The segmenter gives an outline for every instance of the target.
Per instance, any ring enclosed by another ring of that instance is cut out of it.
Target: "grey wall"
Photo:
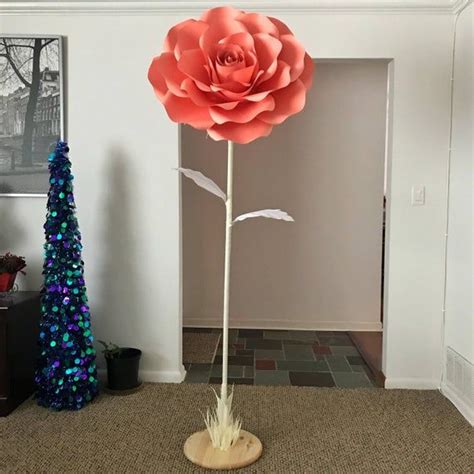
[[[236,146],[234,197],[235,215],[262,208],[283,208],[294,217],[295,223],[256,219],[237,224],[234,228],[232,264],[231,326],[316,329],[376,329],[380,327],[382,216],[385,144],[387,77],[387,61],[334,61],[317,63],[314,83],[304,112],[274,129],[271,136],[244,146]],[[184,323],[190,325],[220,325],[223,282],[224,207],[222,201],[185,179],[183,183],[183,201]],[[225,189],[226,144],[207,139],[205,133],[182,127],[182,166],[202,171]]]

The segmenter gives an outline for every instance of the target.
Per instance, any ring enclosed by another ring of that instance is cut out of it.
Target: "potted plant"
[[[0,292],[7,292],[11,291],[14,285],[17,273],[20,272],[24,274],[23,270],[26,266],[25,258],[18,256],[10,254],[12,253],[7,253],[4,255],[0,255]]]
[[[130,390],[136,388],[140,385],[138,378],[139,364],[142,353],[139,349],[126,347],[120,347],[112,342],[107,343],[101,340],[97,341],[104,346],[103,352],[107,365],[108,390],[119,391]]]

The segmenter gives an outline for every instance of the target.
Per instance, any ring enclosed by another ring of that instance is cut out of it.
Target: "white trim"
[[[139,379],[143,382],[168,383],[180,383],[185,379],[186,371],[182,365],[181,368],[175,371],[144,370],[139,370]],[[102,368],[97,370],[99,379],[106,380],[106,369]]]
[[[390,259],[391,225],[392,185],[392,166],[393,144],[393,115],[394,93],[394,60],[387,63],[387,84],[385,138],[385,171],[384,175],[385,211],[385,229],[383,245],[384,247],[382,267],[384,273],[383,280],[383,305],[382,309],[383,323],[382,348],[382,373],[386,374],[387,368],[387,355],[389,327],[389,289]]]
[[[250,319],[245,319],[230,321],[230,328],[260,329],[283,330],[299,330],[358,331],[371,331],[378,332],[382,331],[382,326],[380,322],[326,321],[297,320],[291,319],[265,319],[254,318]],[[218,328],[222,327],[222,321],[220,317],[210,318],[188,318],[184,317],[184,327],[207,327]]]
[[[385,389],[412,389],[431,390],[435,390],[439,389],[439,381],[435,379],[409,378],[386,378],[385,383]]]
[[[455,390],[448,384],[442,383],[440,391],[457,409],[468,422],[474,427],[474,407],[469,405],[466,401],[461,398]]]
[[[145,382],[175,383],[180,383],[184,380],[186,373],[185,369],[181,366],[181,370],[171,371],[162,371],[144,370],[140,370],[139,375],[140,379]]]
[[[253,1],[249,0],[231,2],[207,0],[187,0],[183,1],[169,0],[142,1],[126,0],[113,1],[109,0],[96,1],[92,0],[56,1],[39,0],[33,1],[16,0],[18,1],[0,1],[0,14],[98,14],[117,15],[148,14],[195,14],[207,9],[228,3],[244,10],[274,13],[360,13],[408,13],[453,14],[464,4],[465,0],[363,0],[266,0]]]
[[[455,0],[451,2],[452,4],[453,13],[456,14],[460,13],[465,8],[471,3],[474,1],[472,0]]]

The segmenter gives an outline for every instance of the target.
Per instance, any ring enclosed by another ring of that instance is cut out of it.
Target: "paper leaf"
[[[279,209],[263,209],[265,210],[254,211],[249,213],[243,214],[234,219],[234,223],[238,222],[243,221],[250,218],[263,217],[267,218],[287,221],[294,222],[294,219],[285,212]]]
[[[183,168],[177,168],[178,171],[188,178],[192,180],[199,186],[202,188],[226,201],[226,195],[219,187],[215,182],[205,176],[200,172],[194,170]]]

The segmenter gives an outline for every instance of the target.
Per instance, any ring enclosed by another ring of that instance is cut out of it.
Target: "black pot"
[[[129,390],[137,387],[141,384],[138,379],[139,364],[142,353],[140,350],[133,348],[122,348],[119,354],[111,358],[106,358],[107,365],[108,387],[111,390]]]

